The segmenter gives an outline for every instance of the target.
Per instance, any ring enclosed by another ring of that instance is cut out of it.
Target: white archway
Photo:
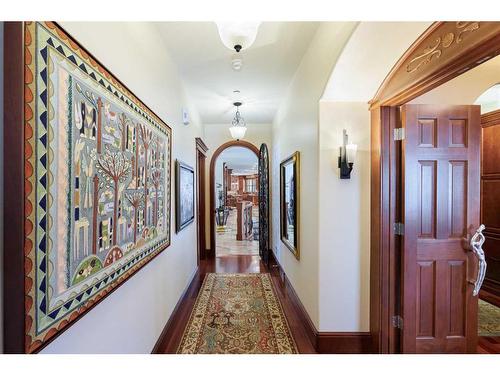
[[[430,23],[394,22],[361,22],[353,33],[334,67],[319,104],[320,115],[319,124],[319,195],[321,200],[319,207],[319,227],[320,285],[330,285],[322,290],[320,298],[320,331],[341,332],[369,332],[370,288],[370,116],[368,103],[394,65],[415,40],[426,30]],[[342,128],[347,129],[351,141],[358,144],[358,154],[350,180],[339,180],[337,167],[338,147],[342,142]]]

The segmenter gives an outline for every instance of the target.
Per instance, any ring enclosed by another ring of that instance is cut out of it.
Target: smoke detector
[[[232,67],[233,70],[237,71],[241,70],[241,69],[243,65],[243,59],[238,55],[233,55],[231,59],[231,63]]]

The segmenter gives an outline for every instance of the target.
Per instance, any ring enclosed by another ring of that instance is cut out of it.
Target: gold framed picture
[[[298,260],[300,259],[299,234],[300,212],[300,154],[297,150],[295,153],[280,163],[280,236],[282,241]]]

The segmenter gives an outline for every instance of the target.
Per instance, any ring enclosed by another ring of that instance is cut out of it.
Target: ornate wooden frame
[[[500,22],[435,22],[411,45],[391,70],[370,102],[371,118],[371,204],[370,305],[370,326],[374,352],[389,353],[397,352],[399,347],[396,329],[392,326],[392,317],[396,312],[398,295],[396,275],[398,267],[398,241],[395,235],[393,225],[398,219],[399,198],[396,174],[399,167],[396,156],[399,151],[393,139],[393,132],[399,121],[399,106],[404,104],[484,62],[500,54]]]
[[[5,195],[9,197],[5,202],[4,215],[10,219],[4,222],[4,231],[10,235],[4,237],[4,352],[9,353],[34,353],[38,352],[79,319],[170,245],[171,235],[166,243],[153,251],[150,255],[139,260],[127,270],[116,277],[114,281],[82,304],[68,316],[64,317],[57,325],[47,330],[42,339],[33,339],[28,332],[34,323],[27,311],[34,306],[29,291],[35,286],[29,271],[34,267],[28,255],[32,249],[33,244],[30,235],[34,227],[29,217],[32,207],[29,195],[32,188],[29,179],[33,169],[29,159],[32,152],[32,112],[29,104],[33,99],[33,93],[28,89],[29,81],[34,77],[28,65],[33,57],[31,49],[32,36],[28,31],[29,22],[5,22],[4,27],[4,106],[9,111],[4,111],[5,145],[4,149],[5,171],[4,187]],[[101,63],[55,22],[44,22],[44,26],[56,33],[63,43],[87,64],[95,69],[120,90],[134,101],[130,104],[136,111],[145,113],[167,129],[171,136],[171,128],[165,123],[144,103],[139,99]],[[170,183],[168,189],[168,202],[171,207]],[[171,221],[171,208],[168,219],[169,226]],[[171,144],[169,150],[169,160],[171,160]],[[167,165],[170,172],[172,165]]]
[[[284,245],[290,250],[297,260],[300,260],[300,155],[299,151],[297,151],[280,163],[280,238]],[[285,182],[284,177],[284,172],[286,164],[292,164],[294,169],[295,185],[294,195],[295,201],[295,213],[294,244],[291,243],[286,239],[284,234],[286,229],[285,224],[285,217],[286,213],[284,209],[285,198],[284,189]]]
[[[215,256],[215,248],[216,244],[215,237],[215,173],[215,166],[218,156],[226,149],[233,146],[238,146],[247,148],[255,153],[256,157],[259,158],[259,150],[256,146],[249,142],[242,140],[233,140],[225,143],[218,147],[211,157],[210,165],[209,194],[210,192],[209,200],[210,208],[209,212],[210,222],[210,246],[211,244],[210,252],[212,256]]]
[[[482,63],[500,53],[500,22],[435,22],[414,42],[393,67],[370,102],[372,109],[381,106],[394,106],[401,105],[423,94]]]

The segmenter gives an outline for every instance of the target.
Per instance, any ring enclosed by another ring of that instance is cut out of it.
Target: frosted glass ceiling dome
[[[249,48],[254,42],[261,22],[216,22],[220,37],[225,46],[230,49],[239,52],[240,50]]]

